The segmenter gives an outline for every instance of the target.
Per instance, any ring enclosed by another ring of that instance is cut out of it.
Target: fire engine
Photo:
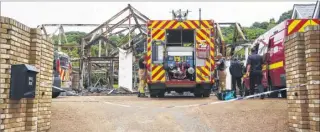
[[[72,72],[72,67],[71,63],[70,58],[66,53],[58,51],[55,51],[54,56],[54,71],[56,74],[56,76],[59,76],[61,80],[61,87],[69,88],[71,85],[71,76],[70,76]]]
[[[147,80],[149,92],[151,97],[164,97],[165,92],[169,92],[174,91],[179,93],[188,92],[194,93],[195,97],[209,97],[211,92],[210,88],[211,88],[214,82],[213,74],[214,68],[214,41],[213,37],[214,25],[214,20],[201,20],[201,16],[198,20],[187,20],[186,17],[189,11],[183,12],[180,10],[176,12],[172,11],[173,16],[173,20],[151,20],[147,22],[148,29],[147,44],[147,55],[145,59],[147,63]]]
[[[255,48],[258,54],[263,56],[265,61],[263,68],[263,78],[262,83],[265,88],[265,91],[268,91],[286,87],[285,66],[285,57],[284,53],[285,49],[284,46],[285,38],[290,35],[296,32],[304,32],[304,28],[309,25],[320,25],[320,19],[290,19],[284,21],[257,38],[253,43],[251,48]],[[245,75],[243,78],[243,87],[247,90],[242,90],[245,92],[244,95],[248,95],[248,90],[250,85],[249,78]],[[286,97],[286,91],[281,91],[281,97]],[[270,96],[275,96],[274,94]]]

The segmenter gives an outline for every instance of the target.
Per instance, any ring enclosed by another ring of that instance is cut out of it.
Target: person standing
[[[236,92],[237,88],[236,88],[238,85],[238,88],[241,94],[242,91],[241,86],[241,79],[243,75],[242,70],[243,72],[243,67],[238,59],[234,58],[232,62],[231,63],[230,68],[229,66],[229,71],[232,77],[232,90],[234,91],[234,95],[236,98]]]
[[[138,92],[139,90],[138,97],[148,97],[145,94],[145,90],[144,90],[146,86],[146,60],[145,62],[146,53],[143,53],[141,57],[140,57],[138,62],[139,68],[138,74],[139,76],[139,85]]]
[[[251,54],[252,55],[248,56],[247,63],[247,76],[249,76],[250,84],[250,90],[249,94],[252,95],[253,95],[255,90],[255,86],[257,86],[259,93],[263,92],[264,90],[262,83],[262,71],[263,57],[257,54],[254,48],[252,49],[251,50]],[[260,98],[263,99],[264,97],[264,95],[261,95]]]
[[[216,66],[218,74],[219,86],[219,92],[221,92],[225,90],[226,86],[226,74],[224,70],[225,70],[225,62],[224,58],[223,58],[221,53],[218,53],[217,56],[218,61],[216,62]]]

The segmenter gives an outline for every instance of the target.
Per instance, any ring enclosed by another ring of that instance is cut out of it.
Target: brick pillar
[[[38,126],[38,131],[46,131],[50,129],[51,123],[51,106],[52,96],[53,68],[53,62],[54,48],[52,43],[51,40],[47,39],[42,36],[41,53],[41,63],[40,67],[41,71],[41,78],[40,76],[41,82],[39,92],[39,111]]]
[[[27,103],[26,99],[16,100],[10,100],[9,97],[10,92],[11,64],[28,64],[29,62],[28,58],[29,54],[30,46],[30,29],[24,25],[10,18],[1,17],[1,35],[0,33],[1,38],[0,49],[1,49],[0,58],[0,91],[1,91],[0,96],[1,108],[3,112],[0,115],[1,122],[0,127],[0,131],[6,132],[11,131],[25,131],[26,110]]]
[[[306,82],[306,68],[305,61],[306,63],[305,57],[304,34],[302,33],[295,33],[295,34],[288,36],[285,43],[285,55],[286,61],[285,59],[286,76],[287,80],[286,81],[286,85],[289,87],[295,86],[299,84],[305,84]],[[289,130],[292,131],[307,131],[309,128],[308,112],[307,95],[307,91],[306,86],[302,86],[297,88],[288,89],[287,94],[288,104],[289,126]]]
[[[35,99],[28,99],[27,102],[27,114],[26,127],[26,131],[37,131],[38,119],[38,105],[40,85],[41,80],[40,79],[41,75],[40,68],[41,61],[40,63],[41,57],[41,35],[38,35],[42,33],[36,29],[31,29],[30,34],[31,32],[31,41],[29,53],[30,54],[29,59],[29,64],[33,65],[38,68],[39,73],[37,74],[36,83],[36,95]]]
[[[1,17],[0,30],[0,132],[22,131],[26,132],[47,131],[50,127],[50,121],[51,113],[50,109],[51,105],[52,79],[53,55],[53,47],[52,42],[42,37],[40,30],[36,29],[31,29],[15,20],[7,17]],[[10,90],[11,66],[14,64],[30,64],[35,66],[38,68],[39,72],[37,76],[36,97],[35,99],[29,99],[13,100],[9,99]]]
[[[308,108],[310,124],[310,132],[319,132],[320,130],[320,107],[319,109],[320,101],[320,26],[309,26],[305,28],[305,52],[307,72],[307,80],[308,98],[309,100],[308,105],[309,103]]]

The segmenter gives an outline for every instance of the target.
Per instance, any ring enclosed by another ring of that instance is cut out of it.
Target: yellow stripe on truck
[[[284,66],[284,65],[283,61],[278,61],[280,62],[273,63],[269,65],[268,66],[269,70],[272,70],[280,68]],[[268,70],[265,68],[267,68],[266,65],[263,65],[262,67],[262,71]],[[244,78],[247,77],[246,74],[243,76]]]
[[[283,67],[284,63],[283,65],[283,61],[280,61],[269,65],[269,70],[271,70]]]

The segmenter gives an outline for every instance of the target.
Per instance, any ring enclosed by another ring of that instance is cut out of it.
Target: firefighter
[[[230,68],[229,66],[229,71],[232,77],[232,90],[234,90],[234,95],[236,98],[236,88],[238,85],[238,88],[241,94],[242,89],[241,91],[241,79],[243,75],[243,66],[237,58],[234,58],[232,62],[231,63]]]
[[[145,95],[146,79],[146,60],[145,62],[146,53],[143,53],[141,57],[140,57],[138,61],[139,69],[138,73],[139,77],[139,85],[138,92],[139,90],[138,97],[148,97]]]
[[[218,74],[219,84],[219,92],[221,92],[225,90],[226,86],[225,83],[226,85],[226,74],[224,70],[225,70],[225,62],[224,58],[223,58],[221,53],[218,53],[217,56],[218,61],[216,63],[217,66],[216,66]]]
[[[247,63],[247,71],[246,75],[249,76],[250,82],[250,90],[249,94],[252,95],[253,95],[255,90],[255,87],[256,85],[260,93],[263,92],[262,77],[262,68],[263,60],[262,56],[258,55],[255,50],[254,48],[252,49],[251,50],[251,54],[248,58]],[[263,99],[264,99],[264,95],[261,95],[260,98]]]

